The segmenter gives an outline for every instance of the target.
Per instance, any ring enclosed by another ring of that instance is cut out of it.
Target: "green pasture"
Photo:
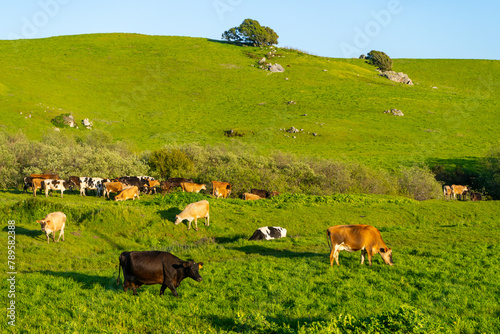
[[[245,144],[265,154],[277,150],[301,155],[351,160],[374,166],[392,167],[423,162],[453,166],[482,157],[494,145],[498,145],[498,105],[500,62],[490,60],[394,59],[394,70],[406,72],[416,85],[411,86],[395,83],[379,76],[374,67],[358,59],[337,59],[314,56],[294,50],[279,48],[269,62],[282,64],[285,73],[272,73],[258,69],[258,60],[272,50],[239,46],[202,38],[124,34],[93,34],[32,40],[0,41],[0,128],[13,132],[21,130],[32,139],[39,139],[54,128],[50,120],[63,113],[72,113],[81,129],[60,129],[64,132],[84,133],[81,120],[88,117],[97,129],[109,132],[115,140],[127,142],[138,151],[155,150],[169,143],[211,145],[228,142],[235,146]],[[405,117],[393,117],[382,112],[393,107],[402,110]],[[244,137],[226,138],[223,132],[230,129],[245,133]],[[304,130],[291,136],[283,130],[293,127]]]
[[[2,254],[6,254],[7,220],[14,220],[16,228],[16,327],[10,327],[4,318],[1,332],[30,333],[308,333],[495,333],[500,331],[500,292],[499,273],[500,208],[495,201],[473,202],[435,200],[420,202],[400,197],[336,194],[329,196],[281,195],[272,199],[248,202],[237,199],[215,199],[207,195],[176,192],[166,195],[142,195],[139,201],[116,202],[90,196],[83,198],[76,194],[65,194],[64,198],[26,195],[12,190],[0,193],[3,227],[1,233],[4,244]],[[180,297],[175,299],[168,289],[163,297],[158,296],[160,285],[144,286],[135,296],[116,285],[118,257],[121,252],[133,250],[161,250],[170,252],[185,260],[190,259],[205,263],[201,272],[204,281],[184,280],[178,290]],[[386,266],[380,256],[376,256],[372,267],[360,265],[360,253],[340,252],[340,266],[330,267],[325,231],[331,225],[361,223],[376,226],[393,252],[394,267]],[[173,225],[174,218],[187,204],[206,198],[210,203],[210,227],[199,221],[199,231],[187,230],[187,224]],[[48,244],[36,221],[55,211],[64,211],[68,218],[64,242]],[[247,240],[256,228],[269,225],[285,227],[288,232],[286,239],[259,242]],[[6,279],[0,282],[1,291],[7,291]],[[0,298],[5,306],[8,300],[6,292]]]

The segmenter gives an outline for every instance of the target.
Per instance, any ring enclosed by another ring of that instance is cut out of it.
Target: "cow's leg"
[[[365,264],[364,263],[365,257],[367,253],[368,252],[364,249],[362,249],[361,252],[361,265]]]
[[[162,284],[159,295],[161,296],[163,295],[165,290],[167,287],[167,285],[166,284]]]
[[[46,234],[47,240],[48,245],[49,243],[49,238],[50,240],[49,234]]]
[[[64,230],[62,229],[61,228],[60,233],[58,238],[58,242],[62,235],[62,241],[64,241]]]
[[[194,219],[195,227],[195,231],[198,231],[197,222],[197,218]]]
[[[191,229],[191,221],[192,220],[188,219],[188,230]]]
[[[372,254],[373,256],[371,249],[366,252],[367,254],[369,265],[372,266]]]
[[[163,283],[162,288],[164,291],[164,286],[169,288],[174,296],[177,297],[178,297],[178,294],[175,287],[172,282],[165,280]]]
[[[55,231],[53,231],[52,234],[53,242],[56,242],[60,241],[59,240],[59,239],[56,241],[55,238]]]
[[[129,281],[128,280],[124,278],[123,288],[124,292],[127,292],[129,284]],[[119,279],[118,277],[117,282]]]
[[[207,215],[205,217],[205,225],[208,226],[209,226],[209,213],[207,213]]]
[[[63,198],[63,189],[61,189],[61,198]]]

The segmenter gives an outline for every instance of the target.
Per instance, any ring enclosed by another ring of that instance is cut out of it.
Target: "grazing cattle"
[[[212,181],[212,196],[214,196],[217,198],[226,198],[230,195],[231,191],[231,184],[224,182],[216,181]]]
[[[26,193],[27,193],[28,188],[32,188],[33,186],[33,178],[31,177],[24,177],[23,179],[24,185],[23,190],[23,194]]]
[[[256,189],[252,188],[250,192],[252,194],[258,195],[259,197],[264,198],[269,198],[271,196],[270,192],[269,192],[265,190]]]
[[[242,196],[243,199],[246,200],[257,200],[262,199],[262,197],[258,195],[251,193],[243,193]]]
[[[277,239],[286,237],[287,230],[285,228],[279,227],[274,227],[268,226],[266,227],[262,227],[256,230],[253,234],[249,239],[250,240],[266,240]]]
[[[147,192],[148,190],[148,184],[149,180],[144,178],[133,176],[125,176],[117,179],[117,181],[121,182],[126,185],[129,186],[136,186],[140,191]]]
[[[36,193],[37,189],[44,189],[41,187],[45,186],[43,184],[43,181],[46,179],[41,179],[35,178],[33,179],[32,180],[33,194],[36,198]]]
[[[197,224],[197,218],[205,218],[205,225],[209,227],[209,203],[206,199],[198,202],[192,203],[186,206],[186,207],[180,214],[175,216],[176,217],[175,226],[184,220],[188,220],[188,231],[191,227],[191,223],[194,219],[195,231],[198,231]]]
[[[162,194],[169,192],[172,187],[172,184],[168,181],[161,181],[160,183],[160,187]]]
[[[119,182],[104,182],[103,185],[103,197],[108,197],[108,199],[110,198],[109,194],[112,192],[114,192],[118,193],[122,191],[124,187],[125,187],[123,183]]]
[[[61,193],[61,199],[63,196],[63,192],[71,187],[73,185],[69,182],[71,181],[62,180],[58,180],[47,179],[43,180],[43,186],[45,190],[45,196],[48,197],[49,190],[59,190]]]
[[[148,194],[151,194],[153,191],[156,195],[156,186],[160,186],[160,182],[157,180],[148,180],[148,184],[146,185]]]
[[[86,189],[93,190],[97,191],[96,192],[96,196],[100,196],[100,195],[103,190],[103,183],[109,181],[109,179],[98,178],[94,177],[70,177],[71,182],[75,185],[80,187],[80,195],[82,196],[86,196],[86,192],[85,194]]]
[[[58,242],[62,235],[62,239],[64,242],[64,231],[66,220],[66,215],[62,212],[54,212],[49,214],[42,220],[37,220],[37,223],[40,223],[42,232],[45,232],[47,237],[47,243],[49,243],[49,236],[52,232],[53,241]],[[55,233],[60,230],[59,238],[55,241]]]
[[[332,267],[334,259],[339,266],[338,256],[341,249],[350,252],[361,250],[361,264],[364,264],[365,255],[368,254],[368,260],[370,267],[372,264],[372,256],[379,252],[386,264],[393,265],[392,258],[392,249],[388,248],[384,242],[378,229],[372,226],[366,225],[339,225],[337,226],[333,226],[327,229],[327,236],[330,248],[330,262]]]
[[[272,197],[280,195],[281,194],[277,191],[273,191],[270,193],[270,197]]]
[[[454,198],[455,199],[457,199],[457,194],[459,197],[459,199],[464,200],[466,199],[466,194],[468,191],[468,187],[466,186],[456,185],[452,185],[451,187]]]
[[[129,199],[131,199],[135,200],[135,198],[140,199],[139,195],[139,191],[137,186],[130,186],[123,188],[123,189],[119,194],[115,196],[115,201],[123,201]]]
[[[188,182],[181,182],[181,187],[183,192],[191,192],[198,193],[202,190],[206,190],[206,185],[204,184],[199,184]]]
[[[126,293],[129,287],[131,287],[135,296],[137,293],[136,288],[140,288],[143,285],[161,284],[160,296],[164,294],[165,289],[168,287],[174,296],[178,297],[177,289],[184,278],[190,277],[199,283],[202,279],[198,271],[203,267],[203,262],[187,261],[182,260],[170,253],[158,251],[135,251],[131,252],[122,252],[119,257],[119,270],[116,284],[120,284],[120,268],[123,272],[124,279],[123,288]]]
[[[449,200],[451,199],[451,195],[453,194],[452,188],[450,186],[446,185],[443,188],[443,193],[446,199]]]
[[[470,197],[472,201],[480,201],[482,200],[482,196],[481,193],[475,192],[474,192],[470,194]]]

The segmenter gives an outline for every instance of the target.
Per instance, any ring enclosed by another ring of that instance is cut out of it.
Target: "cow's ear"
[[[199,262],[198,265],[199,265],[199,269],[203,269],[202,268],[204,264],[203,262]]]
[[[41,220],[36,220],[37,223],[41,223]]]

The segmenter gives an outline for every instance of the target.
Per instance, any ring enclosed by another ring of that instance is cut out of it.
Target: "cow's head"
[[[380,248],[379,252],[386,264],[393,266],[392,255],[392,249],[390,248]]]
[[[40,223],[41,227],[41,231],[44,232],[46,232],[46,228],[47,224],[51,221],[49,220],[37,220],[37,223]]]
[[[177,225],[182,222],[182,219],[178,216],[180,215],[176,215],[175,218],[176,218],[174,224]]]
[[[187,276],[190,277],[196,281],[201,282],[202,278],[199,273],[199,269],[202,269],[203,264],[202,262],[198,263],[195,263],[195,261],[190,261],[188,262],[184,262],[183,265],[187,273]]]

